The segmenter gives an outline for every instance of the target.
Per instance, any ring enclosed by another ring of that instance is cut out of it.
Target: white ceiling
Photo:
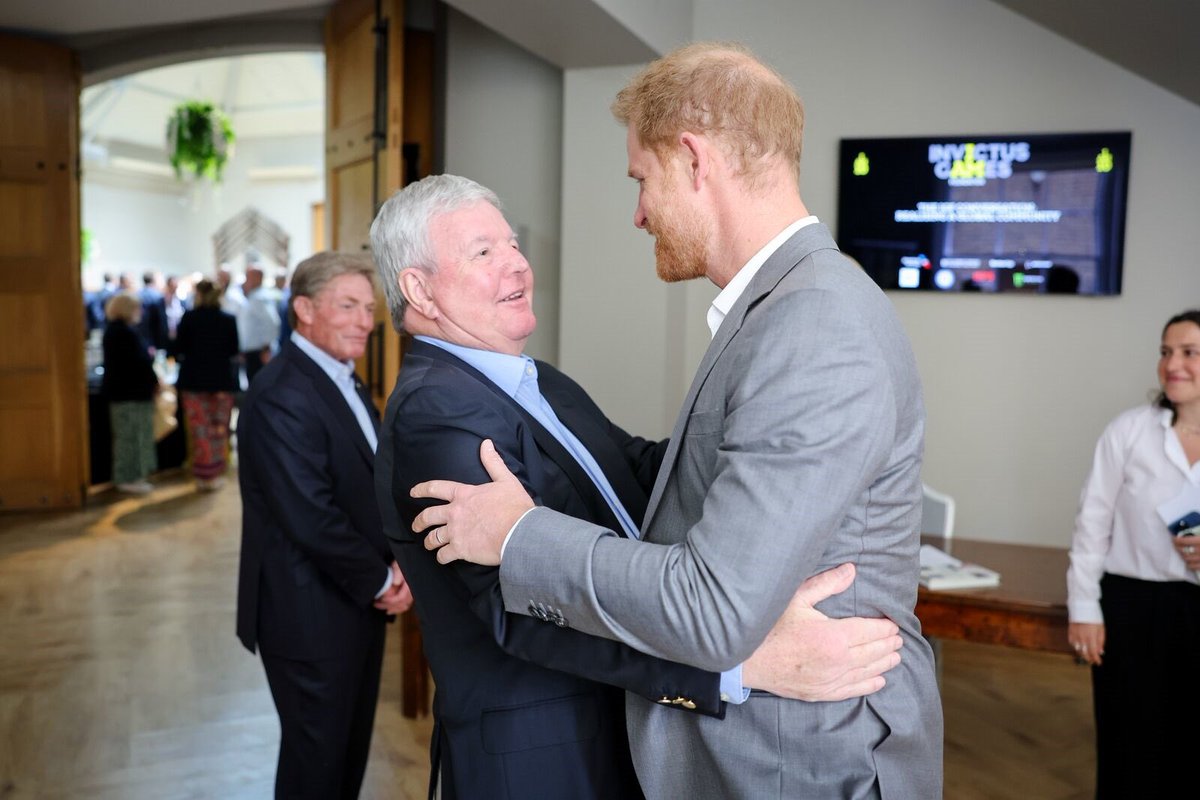
[[[1200,105],[1200,0],[993,0],[998,4],[1022,15],[1185,98]],[[0,0],[0,29],[12,29],[63,40],[68,44],[111,31],[128,31],[166,25],[205,22],[244,16],[294,13],[306,10],[320,14],[332,4],[331,0],[103,0]],[[543,26],[549,0],[503,0],[503,15],[514,30],[533,31]],[[547,29],[544,39],[520,42],[552,63],[558,63],[552,54],[563,49],[564,31],[559,27]],[[448,0],[449,4],[478,19],[488,5],[501,7],[499,0]],[[553,0],[552,8],[588,5],[582,1]],[[584,31],[583,43],[597,32]],[[611,1],[592,2],[603,9]],[[585,65],[560,63],[564,67]],[[572,49],[589,49],[572,44]]]
[[[144,71],[85,88],[81,96],[81,122],[82,140],[89,143],[119,141],[154,148],[163,148],[166,125],[174,107],[185,100],[208,100],[221,107],[230,118],[237,138],[322,134],[324,123],[324,56],[319,53],[276,53],[209,59]]]
[[[1200,0],[1071,0],[993,0],[999,4],[1196,104],[1200,104]]]
[[[1187,99],[1200,105],[1200,0],[992,0],[1024,16]],[[333,4],[328,0],[103,0],[1,0],[0,5],[0,29],[11,29],[62,40],[67,44],[110,31],[127,31],[166,25],[205,22],[244,16],[293,13],[304,10],[320,12]],[[503,16],[518,30],[534,30],[546,13],[546,0],[505,0]],[[521,43],[555,64],[552,54],[562,48],[563,30],[557,28],[546,31],[550,41]],[[448,0],[449,4],[477,18],[489,3],[482,0]],[[580,0],[574,6],[588,5]],[[555,7],[565,0],[555,0]]]
[[[160,149],[170,108],[184,99],[211,99],[231,114],[237,136],[247,138],[319,132],[323,126],[323,59],[317,52],[222,57],[145,71],[86,88],[81,99],[84,142],[118,141]],[[1198,104],[1200,97],[1200,0],[1090,0],[1082,10],[1080,0],[993,0],[1002,5]],[[267,30],[298,18],[317,26],[332,0],[167,0],[0,0],[0,29],[17,30],[63,42],[82,51],[86,69],[88,52],[102,47],[120,54],[131,36],[154,37],[167,25],[175,37],[204,23],[233,22],[242,27],[266,23]],[[598,35],[596,19],[605,18],[602,2],[564,1],[554,25],[534,24],[545,0],[504,0],[503,23],[521,44],[561,67],[579,66],[560,53],[570,28],[579,28],[578,19],[592,19],[589,36],[604,40],[603,50],[644,53],[635,37]],[[495,0],[448,0],[450,4],[477,19],[500,13]],[[423,6],[426,0],[409,0]]]
[[[0,7],[0,27],[38,34],[47,34],[57,37],[67,37],[111,31],[119,31],[184,23],[191,23],[305,8],[328,7],[333,4],[331,0],[206,0],[199,2],[191,0],[74,0],[4,0]]]

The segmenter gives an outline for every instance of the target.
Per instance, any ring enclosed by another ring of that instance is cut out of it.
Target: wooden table
[[[935,591],[919,588],[916,612],[926,636],[1070,654],[1074,655],[1067,641],[1066,572],[1068,564],[1067,549],[923,536],[922,543],[933,545],[964,561],[980,564],[1002,574],[999,587]]]

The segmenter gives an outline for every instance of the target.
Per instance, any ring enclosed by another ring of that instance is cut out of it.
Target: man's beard
[[[678,212],[661,219],[661,225],[653,225],[649,230],[655,238],[656,271],[659,278],[665,282],[679,282],[702,277],[706,274],[707,262],[707,232],[699,216],[685,212]]]

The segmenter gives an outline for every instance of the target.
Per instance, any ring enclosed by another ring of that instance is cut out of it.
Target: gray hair
[[[403,321],[407,303],[400,289],[399,276],[404,269],[415,267],[430,273],[436,272],[437,265],[429,235],[430,224],[436,215],[453,211],[484,200],[502,211],[499,199],[493,191],[465,177],[444,174],[426,177],[399,190],[381,207],[370,229],[371,246],[394,326],[397,331],[404,332]]]
[[[105,316],[108,321],[120,320],[132,326],[137,324],[142,314],[142,303],[138,296],[132,292],[120,292],[112,295],[106,302],[104,308]]]
[[[297,326],[297,319],[294,308],[295,300],[300,297],[316,298],[330,281],[343,275],[352,274],[363,275],[375,289],[375,268],[370,257],[364,253],[329,251],[322,251],[311,256],[300,263],[293,274],[288,310],[289,323],[293,329]]]

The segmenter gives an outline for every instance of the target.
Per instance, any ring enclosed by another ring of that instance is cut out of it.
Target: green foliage
[[[206,177],[219,182],[225,164],[232,153],[232,147],[235,137],[229,118],[210,102],[188,101],[177,106],[168,122],[167,133],[167,146],[170,162],[178,178],[183,179],[185,172],[191,172],[197,177]]]
[[[81,262],[85,264],[90,261],[93,253],[94,241],[94,235],[90,229],[86,228],[81,228]]]

